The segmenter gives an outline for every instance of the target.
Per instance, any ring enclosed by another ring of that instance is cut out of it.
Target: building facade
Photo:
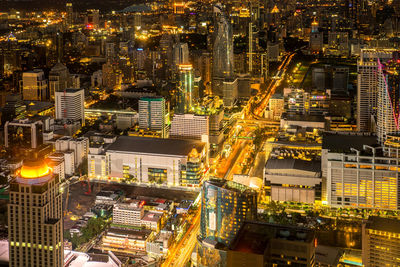
[[[227,246],[232,242],[245,220],[255,220],[257,215],[257,193],[248,187],[231,181],[214,180],[210,180],[203,183],[202,194],[201,216],[200,235],[200,239],[204,239],[208,238],[221,243]]]
[[[18,173],[16,178],[10,185],[10,202],[8,206],[8,233],[10,257],[10,266],[37,266],[60,267],[64,266],[62,203],[62,196],[60,192],[58,176],[54,176],[50,168],[43,162],[26,162]]]
[[[172,121],[171,125],[170,138],[180,138],[187,139],[202,140],[202,136],[209,136],[209,120],[208,116],[204,116],[191,114],[175,114]]]
[[[400,63],[398,63],[396,57],[384,63],[379,62],[378,73],[378,95],[377,118],[377,125],[376,125],[378,141],[384,143],[388,134],[395,133],[400,131],[399,123],[400,115],[400,74],[397,72],[400,67]]]
[[[378,60],[383,63],[392,58],[394,50],[390,49],[362,49],[361,52],[360,58],[357,64],[358,73],[357,80],[357,127],[358,131],[372,131],[371,118],[376,113],[378,105],[378,65],[379,67]]]
[[[370,216],[367,221],[363,223],[362,230],[362,261],[364,266],[400,266],[400,220],[385,218],[374,216]]]
[[[327,157],[327,182],[326,189],[328,206],[337,207],[364,208],[393,210],[399,209],[399,181],[398,168],[399,162],[398,158],[387,157],[381,153],[383,149],[365,145],[363,150],[352,149],[352,152],[344,153],[336,153],[328,152]]]
[[[170,139],[150,138],[130,136],[120,136],[115,142],[105,148],[90,149],[88,158],[89,178],[96,179],[107,180],[126,181],[138,183],[167,185],[174,186],[198,186],[203,178],[202,172],[206,166],[207,150],[206,144],[198,141],[175,139]],[[197,154],[192,153],[194,148]]]
[[[157,131],[161,131],[162,135],[160,136],[165,137],[166,131],[165,126],[166,128],[165,121],[166,112],[165,103],[165,99],[161,97],[146,97],[139,100],[139,127],[142,129],[147,129]]]
[[[83,125],[85,124],[84,103],[85,98],[84,95],[84,89],[66,89],[61,92],[55,92],[55,99],[56,119],[60,120],[69,121],[67,120],[75,121],[79,121]]]

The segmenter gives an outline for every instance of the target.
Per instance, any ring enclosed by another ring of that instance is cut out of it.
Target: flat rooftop
[[[187,156],[191,151],[194,147],[199,153],[205,148],[205,143],[197,141],[190,140],[172,139],[152,138],[132,136],[119,136],[115,142],[108,147],[107,151],[115,151],[136,153],[153,154],[176,155],[183,156]]]
[[[282,169],[299,170],[311,172],[321,172],[321,161],[317,160],[308,161],[297,159],[287,158],[289,159],[268,159],[265,169]]]
[[[368,134],[358,133],[350,132],[352,133],[330,133],[328,132],[323,134],[322,149],[327,149],[333,152],[350,152],[351,147],[360,151],[362,150],[364,145],[369,145],[369,146],[377,144],[377,140],[376,136]]]
[[[380,217],[374,216],[370,216],[366,224],[366,228],[369,229],[396,233],[400,233],[400,220],[387,218]]]
[[[305,243],[309,243],[314,241],[315,234],[314,231],[308,229],[292,226],[287,226],[276,224],[257,222],[245,222],[239,231],[235,239],[230,246],[230,250],[256,254],[263,255],[265,250],[272,239],[282,239],[294,242]]]

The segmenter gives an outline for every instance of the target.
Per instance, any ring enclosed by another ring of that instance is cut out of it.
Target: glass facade
[[[231,181],[215,180],[211,180],[203,183],[202,195],[200,239],[209,238],[227,246],[233,240],[241,226],[245,220],[255,220],[257,213],[257,193],[248,187]]]
[[[162,184],[166,184],[167,182],[167,169],[153,168],[149,168],[148,171],[148,181],[151,183]]]

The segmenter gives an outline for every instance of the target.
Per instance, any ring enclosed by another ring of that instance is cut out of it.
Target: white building
[[[84,89],[66,89],[62,92],[55,92],[55,103],[56,119],[65,120],[80,121],[83,126],[85,122],[84,109]]]
[[[89,147],[89,139],[86,137],[74,138],[69,136],[65,136],[56,140],[55,144],[55,148],[57,152],[73,151],[75,167],[77,167],[82,163],[85,158],[87,158]]]
[[[49,155],[48,158],[49,159],[53,161],[63,161],[64,165],[64,174],[68,176],[69,176],[73,175],[75,170],[74,157],[74,152],[72,151],[66,151],[62,152],[55,152]]]
[[[398,173],[399,159],[384,156],[381,148],[374,147],[365,145],[363,150],[359,150],[353,149],[352,152],[342,153],[328,152],[326,160],[327,162],[327,176],[326,189],[328,206],[336,207],[367,208],[375,209],[399,210],[399,175]]]
[[[141,219],[143,218],[144,214],[144,210],[143,203],[139,202],[140,203],[132,202],[134,203],[126,204],[115,204],[113,208],[113,222],[114,224],[125,225],[136,226],[141,227]]]
[[[162,218],[164,214],[162,211],[147,211],[141,220],[141,225],[146,228],[157,232],[160,230],[160,226]]]
[[[59,177],[61,182],[63,182],[65,179],[65,168],[64,157],[60,158],[48,158],[46,162],[47,162],[48,166],[52,168],[54,174],[57,174]]]
[[[165,99],[161,97],[144,97],[139,100],[139,127],[142,129],[146,129],[165,132],[165,117],[166,113],[165,104]],[[164,135],[161,136],[164,137]]]
[[[172,121],[171,125],[170,138],[181,138],[186,139],[205,140],[201,138],[206,135],[208,138],[209,132],[209,121],[208,116],[204,116],[191,114],[175,114]]]
[[[400,131],[399,123],[400,111],[399,103],[400,93],[400,74],[399,76],[398,71],[400,64],[396,62],[390,62],[392,63],[381,64],[378,69],[378,95],[377,118],[377,123],[376,127],[378,140],[379,142],[384,143],[388,134],[395,133]]]
[[[282,95],[278,94],[274,94],[270,99],[269,103],[269,109],[270,110],[266,111],[266,117],[269,119],[280,121],[282,113],[285,111],[285,101]]]
[[[378,79],[377,75],[378,71],[378,60],[383,63],[392,58],[393,52],[396,50],[390,49],[362,49],[361,52],[360,58],[357,64],[358,71],[357,84],[358,91],[357,94],[357,127],[358,131],[372,131],[371,118],[372,115],[376,114],[376,112],[378,101]]]
[[[320,188],[321,181],[321,166],[320,161],[307,161],[296,159],[269,159],[265,167],[264,174],[264,180],[271,188],[271,200],[276,201],[290,201],[308,203],[312,204],[315,200],[316,188]]]
[[[43,101],[47,99],[47,89],[48,85],[43,70],[39,69],[34,69],[36,70],[25,72],[23,73],[22,80],[22,85],[23,99],[26,100],[30,100]]]
[[[89,178],[120,181],[124,180],[139,183],[160,184],[165,185],[178,186],[182,185],[189,186],[198,186],[202,178],[202,170],[204,170],[207,154],[207,149],[205,143],[190,140],[172,139],[149,138],[130,136],[119,136],[115,142],[105,148],[100,146],[96,148],[91,148],[88,157]]]

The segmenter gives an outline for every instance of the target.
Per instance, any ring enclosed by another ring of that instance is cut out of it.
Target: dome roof
[[[28,179],[34,179],[43,177],[49,175],[51,172],[51,168],[43,161],[31,161],[29,162],[24,162],[24,164],[21,169],[19,175],[21,178]]]
[[[50,70],[53,71],[57,71],[66,70],[67,68],[66,66],[59,62]]]

